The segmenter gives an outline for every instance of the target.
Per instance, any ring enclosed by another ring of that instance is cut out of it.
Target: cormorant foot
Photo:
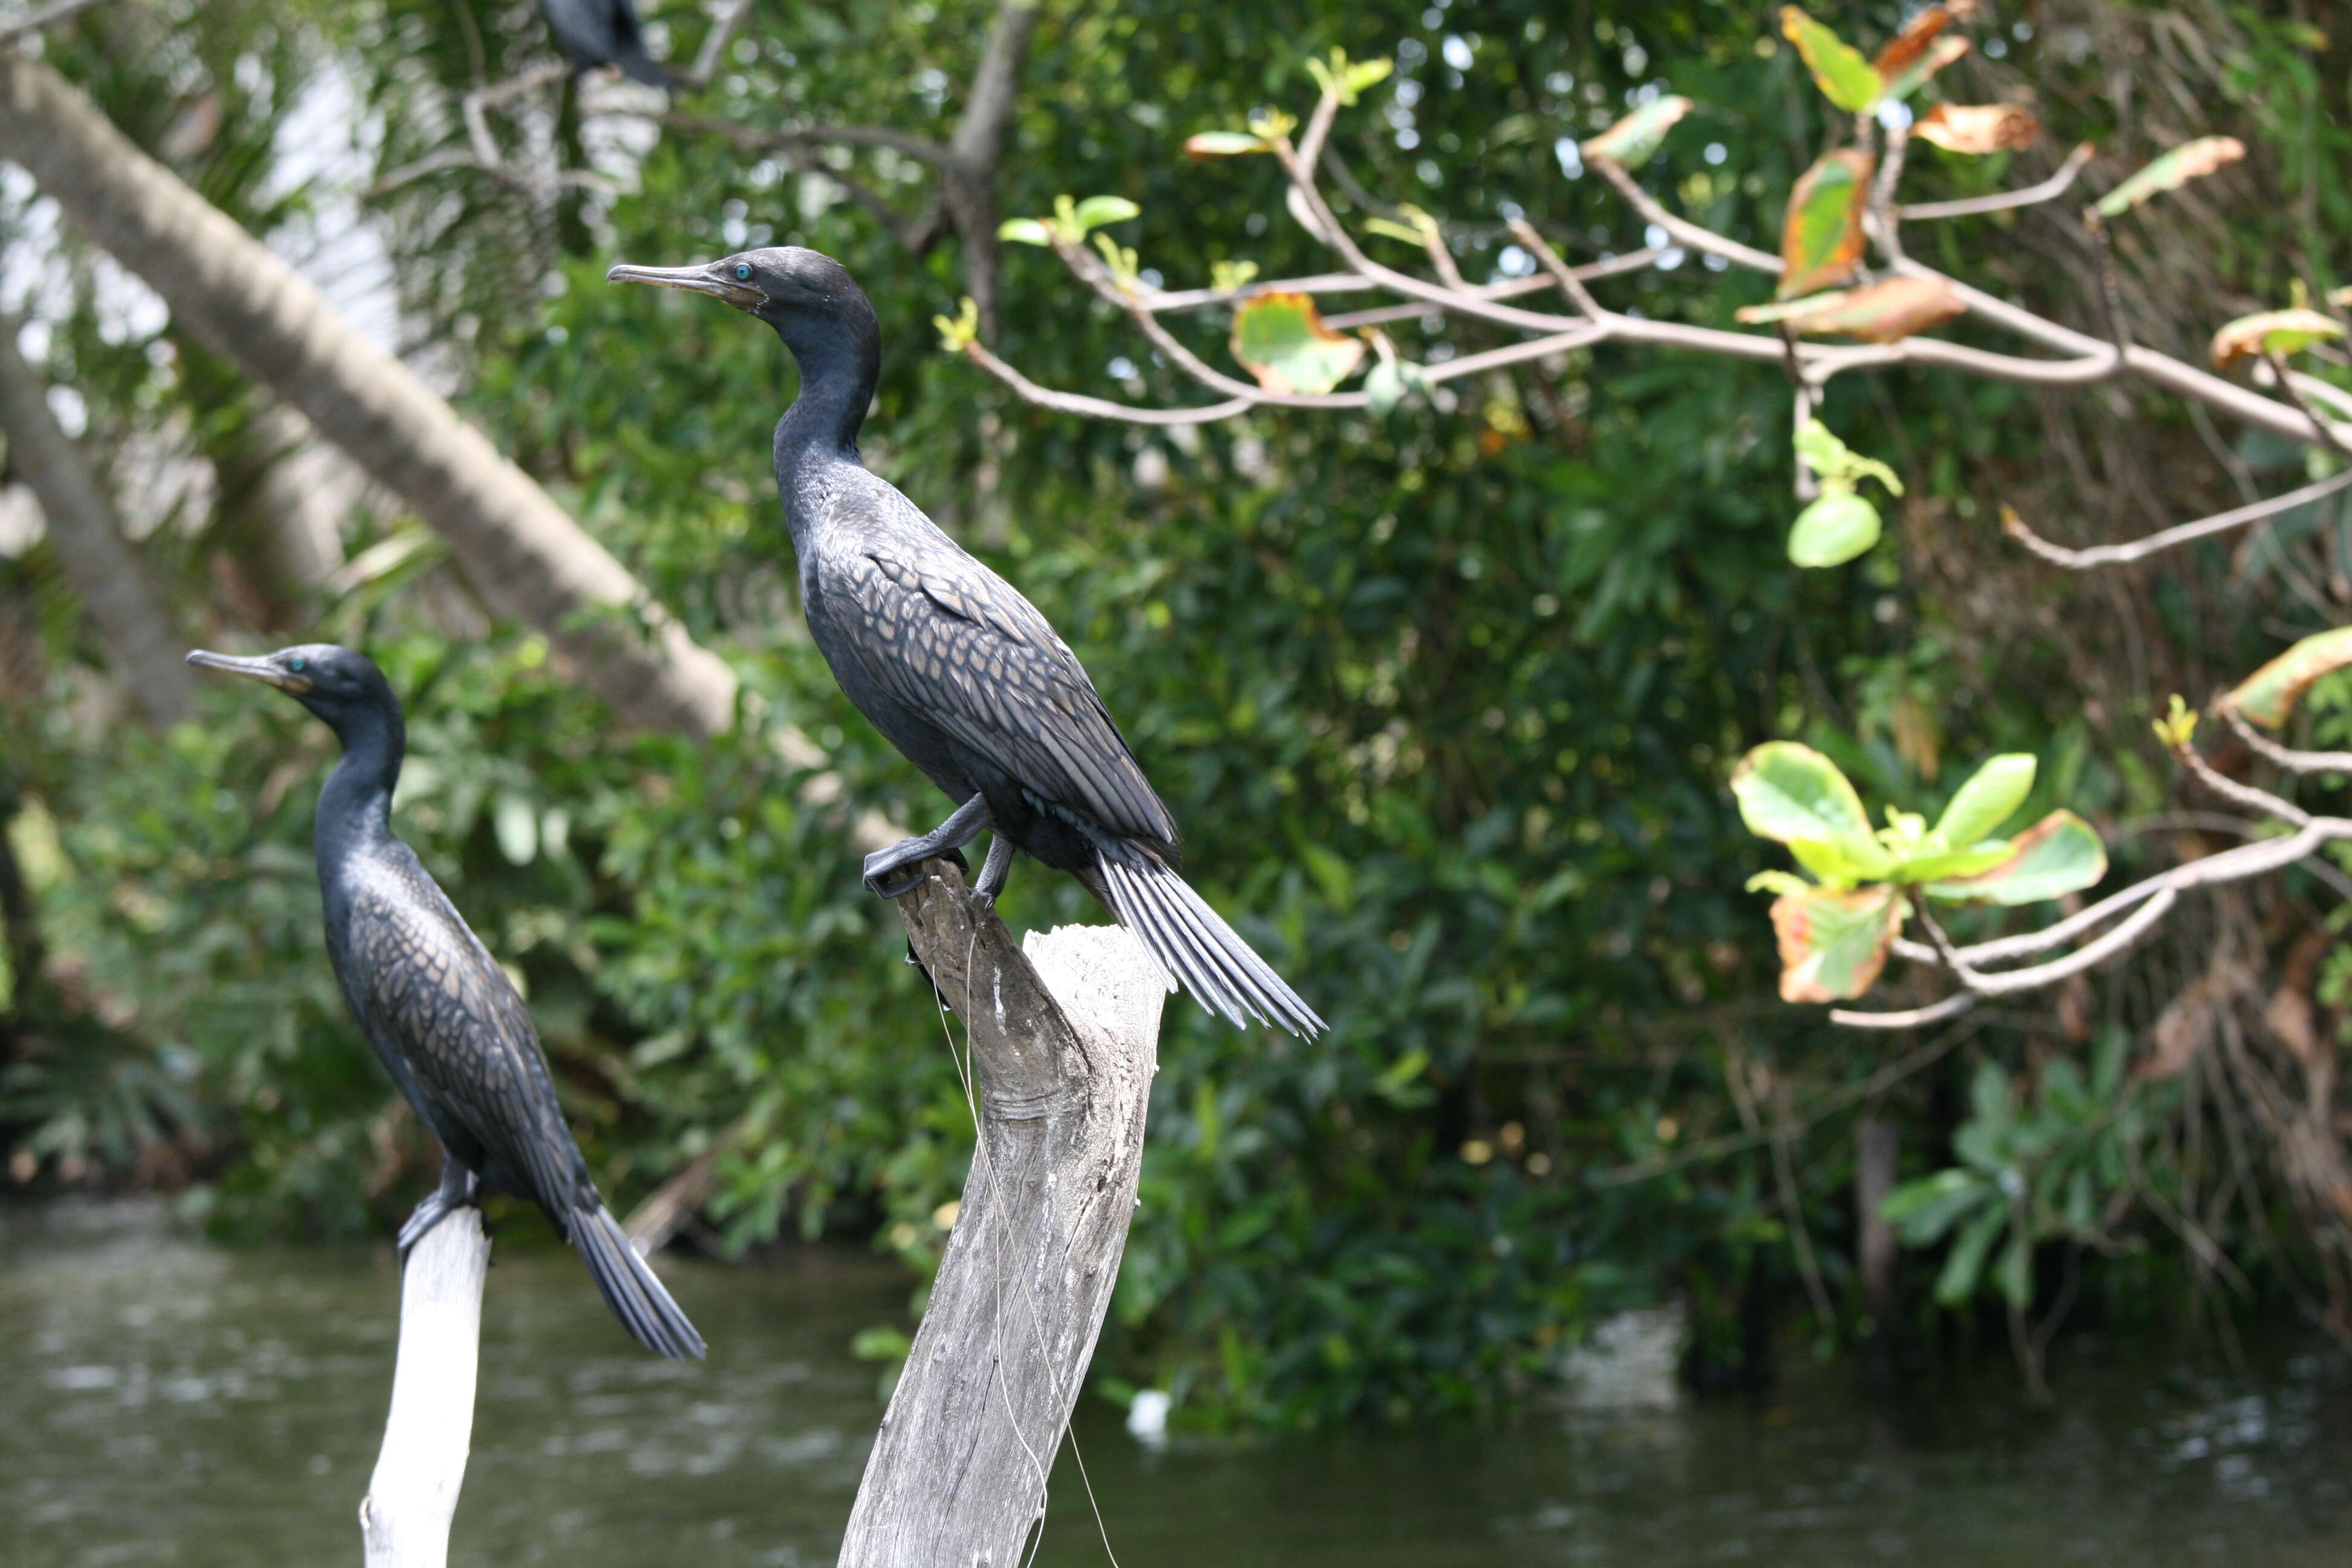
[[[447,1215],[460,1208],[478,1205],[478,1179],[470,1172],[461,1172],[460,1178],[453,1180],[446,1168],[440,1186],[420,1203],[396,1236],[397,1255],[404,1266],[414,1247]]]
[[[978,879],[972,889],[992,907],[1006,884],[1013,856],[1013,845],[1002,833],[993,835]]]
[[[969,865],[960,849],[925,849],[921,854],[903,858],[901,853],[907,846],[901,845],[870,854],[864,862],[864,882],[870,891],[886,900],[894,900],[912,890],[922,880],[921,864],[924,859],[939,859],[953,862],[961,871],[969,873]]]

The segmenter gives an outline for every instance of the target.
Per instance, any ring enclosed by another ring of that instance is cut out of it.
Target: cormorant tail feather
[[[1142,942],[1172,991],[1181,988],[1238,1026],[1247,1027],[1253,1020],[1271,1024],[1309,1039],[1328,1027],[1322,1019],[1179,875],[1140,847],[1105,837],[1097,840],[1100,879],[1112,913]]]
[[[704,1356],[704,1342],[607,1208],[599,1206],[593,1214],[584,1208],[572,1211],[572,1238],[604,1298],[632,1336],[646,1348],[670,1359]]]

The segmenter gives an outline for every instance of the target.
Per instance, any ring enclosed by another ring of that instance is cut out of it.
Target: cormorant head
[[[260,680],[291,696],[348,740],[352,725],[369,718],[399,717],[399,704],[383,675],[367,657],[341,646],[320,644],[291,647],[260,657],[246,658],[197,650],[186,655],[187,663]]]
[[[872,307],[845,268],[823,253],[799,247],[772,247],[739,253],[704,265],[678,268],[656,268],[621,264],[608,270],[608,282],[634,281],[709,294],[783,330],[796,322],[814,320],[873,321]]]

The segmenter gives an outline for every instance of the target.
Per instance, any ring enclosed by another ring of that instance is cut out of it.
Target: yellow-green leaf
[[[1657,99],[1619,120],[1607,130],[1581,143],[1580,152],[1586,160],[1605,159],[1630,169],[1641,167],[1662,143],[1667,132],[1693,108],[1692,100],[1672,95]]]
[[[1881,538],[1882,521],[1875,506],[1847,485],[1828,489],[1798,514],[1787,542],[1787,554],[1793,565],[1818,570],[1842,564],[1867,552]]]
[[[2170,190],[2245,157],[2244,143],[2231,136],[2200,138],[2160,155],[2095,204],[2095,211],[2100,217],[2116,217],[2154,195]]]
[[[2059,809],[2011,840],[2011,853],[1999,864],[1972,876],[1958,877],[1927,884],[1927,895],[1948,901],[1979,901],[2012,906],[2054,899],[2095,885],[2108,868],[2104,847],[2095,829],[2073,813]]]
[[[2304,637],[2221,699],[2223,708],[2233,710],[2250,721],[2271,729],[2284,726],[2305,690],[2320,677],[2352,663],[2352,626]]]
[[[2037,773],[2037,760],[2032,753],[2002,753],[1989,759],[1954,795],[1932,830],[1954,847],[1966,847],[1991,836],[2021,806],[2031,791]]]
[[[1730,784],[1746,826],[1759,837],[1788,845],[1802,864],[1823,880],[1845,884],[1884,877],[1892,868],[1892,859],[1875,839],[1857,793],[1833,762],[1813,749],[1794,742],[1770,742],[1751,749],[1735,770]]]
[[[1883,95],[1885,84],[1878,70],[1858,51],[1840,38],[1836,33],[1796,5],[1784,5],[1780,13],[1782,32],[1796,47],[1821,90],[1838,108],[1855,114],[1868,109]]]
[[[1272,143],[1266,138],[1242,132],[1206,132],[1194,134],[1185,141],[1182,150],[1187,156],[1196,159],[1209,159],[1251,155],[1266,153],[1272,149]]]
[[[1793,1003],[1821,1003],[1852,999],[1866,993],[1877,979],[1902,920],[1902,900],[1892,888],[1878,887],[1843,891],[1821,887],[1786,893],[1774,900],[1769,911],[1783,967],[1779,988],[1783,1000]]]
[[[2293,308],[2249,315],[2229,322],[2215,334],[2210,349],[2212,363],[2218,368],[2225,368],[2241,359],[2259,354],[2296,353],[2317,342],[2339,340],[2346,336],[2345,328],[2332,318],[2310,308]]]
[[[1043,247],[1052,246],[1055,235],[1047,223],[1033,218],[1012,218],[1004,221],[1000,226],[998,237],[1001,241]]]
[[[1362,341],[1338,333],[1324,324],[1312,297],[1304,293],[1280,292],[1260,295],[1246,301],[1234,313],[1231,349],[1236,360],[1252,372],[1265,390],[1280,395],[1318,395],[1329,392],[1354,371],[1366,351]]]
[[[1784,224],[1781,251],[1783,273],[1775,296],[1784,300],[1843,284],[1857,271],[1864,250],[1863,216],[1874,161],[1867,153],[1849,148],[1825,153],[1799,179],[1790,196]]]

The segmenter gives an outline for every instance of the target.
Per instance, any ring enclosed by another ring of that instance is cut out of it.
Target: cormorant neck
[[[784,313],[771,321],[799,365],[801,380],[797,397],[775,427],[773,456],[790,524],[797,537],[804,524],[793,502],[797,480],[817,468],[839,462],[859,463],[856,439],[877,385],[880,356],[878,323],[862,297],[838,315]]]
[[[390,811],[404,753],[404,722],[396,706],[366,708],[328,719],[342,744],[343,757],[322,785],[316,820],[316,842],[322,862],[333,852],[391,836]]]

